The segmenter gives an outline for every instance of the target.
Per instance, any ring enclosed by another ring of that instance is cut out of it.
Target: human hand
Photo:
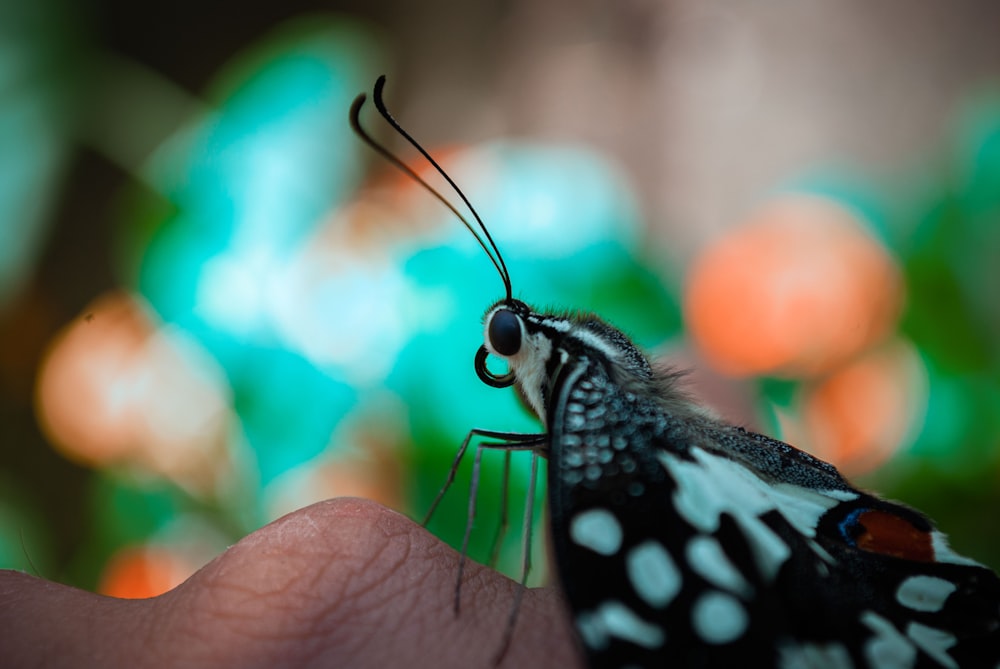
[[[458,554],[414,522],[371,501],[337,498],[296,511],[247,536],[172,591],[148,600],[124,600],[93,594],[12,571],[0,571],[0,664],[6,667],[353,667],[492,667],[518,585],[490,568],[468,562],[463,579],[461,614],[456,618],[452,606]],[[525,592],[513,638],[500,667],[572,667],[580,664],[557,589],[539,588]]]

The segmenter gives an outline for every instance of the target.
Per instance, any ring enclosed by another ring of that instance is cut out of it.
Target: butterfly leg
[[[534,448],[543,447],[547,444],[547,435],[504,432],[477,429],[473,429],[465,437],[451,465],[446,481],[441,487],[422,521],[421,525],[426,527],[443,497],[454,481],[456,473],[472,439],[476,437],[503,440],[491,444],[490,448],[501,450],[525,450],[521,448],[511,448],[511,446],[524,445],[530,445]]]
[[[508,650],[513,634],[531,566],[531,553],[532,525],[538,464],[538,453],[532,452],[531,471],[525,505],[525,514],[523,524],[521,581],[515,595],[515,599],[510,611],[499,650],[494,659],[494,666],[499,665]]]
[[[503,541],[509,528],[509,511],[508,507],[509,499],[509,484],[511,461],[511,450],[506,450],[504,454],[504,465],[501,483],[501,500],[500,502],[501,514],[497,529],[492,544],[489,565],[495,569],[498,563],[500,549]]]
[[[506,534],[508,523],[508,505],[511,452],[516,451],[532,451],[531,473],[525,507],[521,579],[503,634],[502,641],[494,660],[494,666],[500,663],[510,645],[531,564],[531,522],[533,518],[539,455],[546,458],[548,451],[548,435],[517,433],[472,429],[464,439],[453,461],[446,480],[433,502],[424,520],[424,526],[429,521],[445,493],[454,481],[458,468],[473,438],[481,438],[494,441],[481,442],[476,449],[470,486],[466,526],[461,547],[454,596],[454,610],[457,617],[460,611],[461,587],[471,530],[475,520],[482,454],[486,450],[501,450],[505,452],[501,502],[502,514],[492,550],[491,563],[495,563],[501,539]]]
[[[480,443],[477,447],[470,484],[467,520],[460,553],[458,572],[455,591],[454,609],[457,616],[460,610],[461,583],[467,556],[468,544],[475,518],[482,455],[485,450],[503,450],[507,452],[527,450],[537,452],[547,444],[547,435],[502,432],[474,429],[466,437],[453,464],[444,488],[438,495],[435,506],[443,495],[446,488],[453,482],[456,469],[472,438],[477,437],[501,440]],[[533,467],[537,467],[535,458],[533,456]],[[532,496],[534,483],[532,479]]]

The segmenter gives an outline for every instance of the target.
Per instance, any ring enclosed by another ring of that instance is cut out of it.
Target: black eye
[[[519,319],[512,311],[502,309],[493,314],[488,327],[488,334],[491,346],[498,354],[506,356],[514,355],[519,351],[521,343],[521,331]]]

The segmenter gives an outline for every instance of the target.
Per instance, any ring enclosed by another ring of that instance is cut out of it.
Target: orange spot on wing
[[[914,526],[911,522],[901,517],[880,510],[870,510],[861,514],[858,521],[865,531],[856,538],[857,547],[867,551],[911,560],[929,562],[934,560],[934,553],[930,533]]]

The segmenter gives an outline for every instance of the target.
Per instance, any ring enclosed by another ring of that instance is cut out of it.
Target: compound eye
[[[520,319],[513,312],[506,309],[501,309],[493,314],[488,327],[488,334],[490,343],[495,352],[504,356],[510,356],[515,354],[520,350],[521,342],[521,330]]]

